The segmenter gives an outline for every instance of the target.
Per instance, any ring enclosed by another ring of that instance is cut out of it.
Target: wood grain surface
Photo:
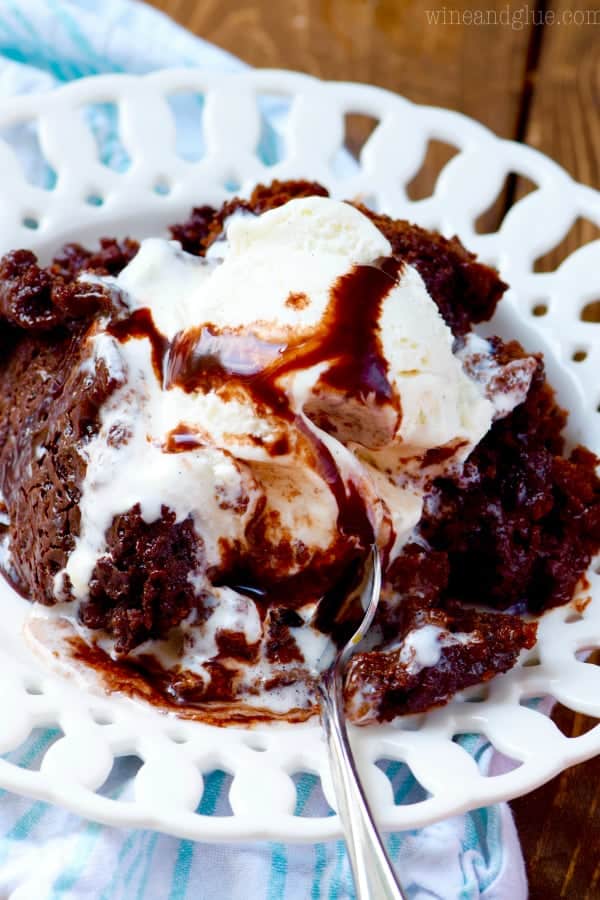
[[[474,5],[448,0],[217,0],[154,0],[154,5],[197,34],[217,44],[255,66],[297,69],[324,78],[369,82],[396,91],[415,101],[457,109],[481,121],[502,136],[526,141],[561,163],[578,181],[600,188],[600,3],[596,0],[540,0],[536,3],[485,2],[479,11],[490,24],[474,24]],[[512,803],[528,868],[531,900],[600,900],[600,762],[599,758],[571,769],[533,793]],[[600,230],[587,221],[575,223],[565,242],[537,263],[538,270],[551,270],[576,247],[600,236]],[[424,167],[410,188],[414,197],[423,196],[448,157],[448,147],[433,146]],[[510,204],[530,187],[515,180],[477,225],[481,231],[492,230]],[[554,714],[555,723],[569,736],[592,728],[595,721],[559,707]],[[369,126],[359,117],[351,123],[350,144],[361,145]],[[585,317],[600,322],[600,298],[589,306]],[[436,25],[428,11],[437,9],[440,14]]]

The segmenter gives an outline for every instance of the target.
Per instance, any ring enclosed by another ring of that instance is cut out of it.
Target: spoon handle
[[[342,823],[354,878],[357,900],[407,900],[399,885],[392,866],[374,821],[358,775],[348,736],[343,710],[342,681],[338,666],[324,674],[319,686],[321,697],[321,714],[327,742],[333,783],[340,818]]]

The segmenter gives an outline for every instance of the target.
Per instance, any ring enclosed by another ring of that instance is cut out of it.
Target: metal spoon
[[[343,694],[344,674],[346,666],[371,625],[379,602],[381,591],[381,564],[378,549],[372,546],[366,577],[361,593],[361,601],[365,615],[354,635],[336,654],[331,664],[322,672],[318,681],[322,722],[325,730],[334,789],[336,795],[338,811],[344,831],[358,900],[407,900],[398,882],[374,820],[358,774],[346,727]]]

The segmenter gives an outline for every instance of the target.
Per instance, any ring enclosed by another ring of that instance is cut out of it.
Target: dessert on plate
[[[545,378],[543,358],[512,342],[478,336],[473,327],[491,317],[506,287],[494,270],[478,262],[458,241],[329,197],[320,184],[276,181],[218,209],[200,207],[166,239],[103,240],[96,252],[68,244],[46,269],[26,249],[9,253],[0,261],[0,489],[2,493],[1,571],[33,604],[29,636],[75,666],[92,666],[110,688],[141,696],[165,707],[223,722],[265,718],[305,719],[315,711],[314,673],[327,646],[345,639],[362,615],[355,593],[370,546],[378,544],[385,564],[383,595],[368,649],[352,658],[346,681],[347,712],[357,724],[385,720],[445,703],[457,692],[508,670],[535,641],[537,615],[570,601],[600,543],[600,487],[594,454],[581,447],[567,455],[562,434],[566,418]]]

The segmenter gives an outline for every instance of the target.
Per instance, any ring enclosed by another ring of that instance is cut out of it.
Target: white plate
[[[29,245],[45,259],[65,240],[91,241],[104,234],[142,237],[162,231],[169,222],[181,221],[193,203],[220,203],[234,182],[247,192],[256,182],[297,176],[320,180],[338,197],[362,195],[376,208],[461,237],[466,245],[497,266],[512,286],[490,331],[518,337],[530,350],[543,349],[561,401],[572,409],[569,437],[600,451],[600,326],[579,320],[583,305],[600,296],[599,241],[577,250],[552,274],[534,274],[533,260],[560,242],[579,215],[600,224],[600,194],[573,182],[560,167],[530,148],[500,140],[477,123],[450,111],[416,106],[386,91],[362,85],[324,83],[291,72],[259,71],[217,78],[189,69],[138,77],[117,75],[83,80],[48,95],[15,98],[0,109],[0,128],[36,121],[42,151],[59,178],[51,191],[28,183],[16,155],[0,141],[0,250]],[[272,838],[291,841],[328,839],[340,835],[338,817],[308,818],[294,816],[295,790],[291,775],[304,770],[320,774],[328,801],[334,805],[319,724],[266,726],[254,730],[222,729],[182,721],[121,697],[106,697],[44,669],[25,647],[21,628],[28,605],[2,583],[0,753],[18,748],[34,727],[58,725],[65,734],[44,755],[40,771],[28,771],[0,759],[0,786],[63,805],[84,816],[111,824],[154,828],[192,839],[225,840]],[[600,575],[590,573],[592,600],[580,617],[570,608],[557,609],[543,618],[536,650],[527,655],[527,664],[425,716],[385,726],[352,731],[358,757],[381,824],[385,829],[405,829],[532,790],[567,766],[600,753],[600,725],[580,737],[566,738],[546,716],[521,704],[529,698],[550,694],[572,709],[600,718],[600,668],[576,659],[579,650],[600,647]],[[83,105],[117,102],[121,136],[132,163],[125,173],[114,171],[98,160],[95,140],[84,122]],[[165,97],[180,92],[203,93],[204,158],[192,163],[177,156],[174,121]],[[539,188],[512,208],[497,234],[475,234],[474,222],[497,196],[509,171],[534,180]],[[258,100],[268,94],[291,100],[278,162],[264,166],[255,153],[262,132]],[[432,196],[412,204],[404,189],[419,168],[429,139],[447,141],[460,151],[442,171]],[[486,778],[453,736],[479,732],[521,765],[506,774]],[[380,759],[405,760],[430,796],[413,805],[395,805],[389,780],[375,764]],[[137,754],[144,763],[136,776],[134,801],[119,802],[98,793],[117,756]],[[217,767],[232,773],[229,818],[198,815],[204,774]],[[354,168],[343,155],[344,113],[362,113],[380,120]],[[546,316],[534,317],[531,309],[542,301],[549,307]],[[571,361],[576,349],[588,352],[584,362]]]

